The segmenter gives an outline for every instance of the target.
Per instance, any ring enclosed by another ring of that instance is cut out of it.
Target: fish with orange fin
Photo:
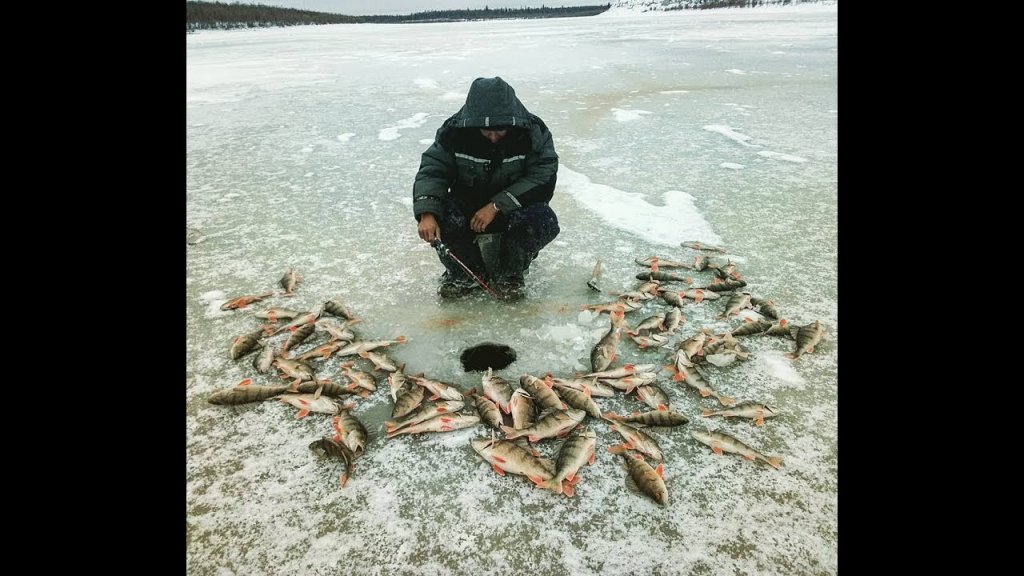
[[[525,429],[533,425],[536,421],[535,414],[535,408],[533,399],[525,389],[521,388],[517,388],[513,393],[509,401],[509,413],[513,422],[513,428],[517,430]]]
[[[324,437],[311,443],[309,447],[319,458],[329,457],[333,457],[342,461],[345,465],[345,470],[340,476],[340,486],[344,488],[354,469],[354,464],[355,456],[349,448],[344,444],[331,438]]]
[[[702,417],[721,416],[725,418],[734,417],[752,418],[757,426],[763,426],[765,418],[773,417],[778,415],[777,409],[768,405],[752,401],[745,401],[731,408],[718,411],[712,411],[704,408],[701,413]]]
[[[624,323],[624,312],[621,310],[611,312],[611,326],[609,330],[592,349],[590,357],[593,372],[600,372],[605,370],[614,362],[618,355],[617,352],[620,336],[621,329]]]
[[[394,402],[392,414],[392,418],[397,419],[405,416],[410,413],[422,403],[426,389],[411,382],[404,377],[400,386],[397,391],[393,391]]]
[[[352,387],[357,387],[372,391],[376,391],[376,379],[370,374],[354,368],[355,361],[348,361],[340,364],[339,367],[352,383]]]
[[[774,299],[765,299],[757,297],[751,297],[751,303],[757,307],[757,311],[762,315],[773,320],[779,320],[779,313],[775,305]]]
[[[314,359],[325,360],[329,359],[331,355],[339,349],[347,345],[346,341],[334,340],[323,344],[312,349],[298,356],[297,359],[304,362]]]
[[[536,402],[542,409],[557,409],[562,410],[568,407],[553,389],[553,382],[549,380],[541,379],[528,374],[525,374],[520,377],[520,385]]]
[[[673,269],[678,268],[691,268],[690,265],[682,262],[661,258],[657,256],[651,256],[646,258],[636,258],[635,261],[638,265],[650,267],[652,271],[656,271],[661,268]]]
[[[670,402],[669,398],[666,392],[655,384],[644,384],[635,388],[636,393],[638,398],[650,407],[656,410],[668,410]]]
[[[460,401],[464,399],[464,395],[461,392],[454,384],[432,379],[426,378],[422,372],[416,375],[407,375],[409,381],[422,387],[432,394],[427,398],[432,401],[442,398],[446,400],[453,400]]]
[[[668,494],[664,479],[664,464],[659,462],[657,468],[652,468],[644,459],[642,455],[622,453],[630,479],[632,480],[640,491],[653,499],[659,504],[665,507],[668,503]]]
[[[398,370],[397,364],[384,353],[379,354],[371,351],[361,351],[356,354],[362,358],[368,360],[374,365],[374,369],[380,372],[394,372]]]
[[[351,322],[359,321],[352,310],[342,302],[340,296],[327,301],[323,305],[323,311],[329,314],[343,318]]]
[[[617,378],[600,378],[601,382],[616,389],[624,391],[628,394],[632,392],[635,388],[652,383],[657,379],[657,372],[637,372],[628,376]]]
[[[712,283],[705,286],[701,287],[702,290],[716,292],[725,292],[746,286],[747,285],[746,281],[729,277],[724,279],[716,277]]]
[[[301,382],[315,379],[315,372],[313,368],[304,362],[288,358],[287,355],[278,355],[272,364],[279,369],[284,376],[295,379],[292,383],[293,388],[297,386]]]
[[[692,437],[709,446],[716,455],[721,455],[725,452],[738,454],[749,460],[760,460],[777,469],[781,466],[782,460],[780,456],[768,456],[761,453],[728,434],[716,431],[691,429],[690,433]]]
[[[741,310],[754,308],[751,302],[751,294],[748,292],[733,292],[726,301],[726,306],[722,315],[717,318],[722,319],[732,315],[738,315]]]
[[[700,254],[700,255],[695,256],[692,266],[693,269],[697,271],[702,271],[708,268],[710,261],[707,255]]]
[[[255,332],[238,336],[233,340],[229,351],[230,359],[236,360],[250,353],[260,347],[264,346],[265,342],[259,338],[263,335],[262,329]]]
[[[475,414],[467,414],[459,412],[448,414],[440,414],[418,423],[407,426],[387,433],[387,438],[389,439],[402,434],[418,434],[428,432],[447,432],[465,428],[476,425],[480,422],[480,417]]]
[[[312,323],[307,323],[290,329],[291,334],[289,336],[282,349],[285,351],[293,350],[312,336],[315,331],[315,325]]]
[[[665,327],[664,322],[666,318],[666,312],[660,312],[643,320],[632,330],[628,330],[627,334],[635,336],[645,335],[655,328],[662,329]]]
[[[391,396],[393,401],[397,401],[398,392],[407,381],[405,373],[404,374],[405,362],[395,369],[387,378]]]
[[[669,290],[658,287],[658,291],[663,301],[672,306],[682,308],[685,304],[682,292]]]
[[[265,319],[272,323],[276,323],[279,321],[286,321],[290,320],[304,313],[285,308],[273,307],[263,311],[253,313],[255,317],[261,319]]]
[[[643,282],[634,289],[641,292],[647,292],[651,294],[656,296],[658,292],[661,282],[657,280],[649,280]]]
[[[265,374],[271,371],[273,367],[273,363],[277,355],[277,351],[273,346],[265,345],[262,351],[254,358],[253,366],[259,374]]]
[[[298,284],[302,279],[301,275],[295,272],[294,268],[291,268],[283,275],[279,282],[285,291],[282,295],[293,296]]]
[[[795,332],[796,350],[792,353],[788,353],[786,356],[795,360],[806,353],[812,353],[815,347],[827,334],[824,330],[819,321],[816,321],[810,324],[797,328]]]
[[[601,413],[600,408],[592,398],[589,387],[582,392],[572,388],[560,387],[556,393],[569,406],[576,409],[583,410],[589,415],[595,418],[601,418]]]
[[[329,379],[313,379],[315,380],[304,381],[296,385],[289,386],[289,392],[308,393],[316,393],[318,390],[321,394],[336,398],[348,395],[356,395],[364,398],[369,395],[369,391],[362,388],[356,387],[349,385],[344,386]]]
[[[715,342],[715,338],[709,329],[705,327],[692,336],[680,342],[676,345],[677,353],[675,357],[675,363],[678,365],[693,366],[692,360],[694,356],[703,354],[703,349],[706,344]],[[681,357],[678,353],[682,353]]]
[[[317,329],[328,332],[331,341],[340,340],[345,341],[350,343],[356,340],[357,336],[351,328],[352,325],[361,321],[358,319],[341,322],[332,318],[322,318],[315,321]]]
[[[332,420],[332,427],[335,429],[336,433],[333,439],[342,443],[348,447],[357,458],[363,454],[368,436],[365,426],[353,415],[349,412],[355,405],[350,403],[342,406],[342,408]]]
[[[679,274],[671,272],[667,272],[656,270],[652,267],[651,271],[640,273],[635,276],[638,280],[656,280],[664,282],[674,282],[683,283],[689,285],[693,284],[693,278],[683,276]]]
[[[322,308],[317,308],[308,312],[296,316],[287,323],[279,325],[263,325],[264,333],[270,336],[278,334],[287,330],[293,332],[300,327],[309,324],[314,324],[322,312]]]
[[[755,320],[749,317],[743,318],[744,323],[729,332],[732,336],[744,336],[763,333],[771,327],[772,323],[766,320]]]
[[[510,414],[510,408],[509,404],[512,396],[512,388],[509,382],[503,378],[493,374],[493,369],[488,367],[487,373],[481,377],[484,396],[491,400],[506,414]]]
[[[548,373],[544,379],[552,383],[554,387],[563,388],[571,388],[581,392],[586,392],[593,397],[613,397],[617,395],[615,389],[600,382],[597,377],[585,378],[579,373],[575,378],[569,379],[558,378]]]
[[[262,401],[281,394],[287,390],[288,385],[269,386],[253,385],[253,378],[246,378],[231,388],[215,392],[208,397],[208,403],[216,405],[237,405],[245,403]]]
[[[640,349],[652,347],[664,347],[671,335],[665,334],[633,335],[632,334],[628,337],[635,342]]]
[[[655,298],[656,294],[647,291],[635,290],[629,291],[608,291],[608,294],[617,296],[619,301],[626,301],[641,302]]]
[[[735,398],[723,395],[714,390],[699,371],[694,367],[681,366],[677,364],[668,368],[675,373],[672,379],[674,382],[683,381],[690,387],[695,389],[703,397],[711,396],[717,399],[723,406],[733,406],[736,402]]]
[[[678,294],[682,297],[693,299],[697,304],[705,300],[716,300],[723,297],[715,291],[711,291],[699,288],[695,288],[681,291]]]
[[[742,280],[742,276],[739,272],[735,264],[729,259],[726,264],[714,268],[716,276],[724,280],[727,279]]]
[[[475,403],[476,410],[482,422],[494,429],[500,431],[500,426],[504,424],[504,421],[501,410],[494,401],[483,395],[467,393],[467,396],[472,396]],[[475,393],[475,389],[470,391]]]
[[[357,355],[361,352],[373,351],[379,348],[388,346],[392,344],[404,344],[407,340],[406,336],[401,335],[392,340],[364,341],[353,341],[341,349],[336,352],[336,356],[342,357],[352,355]]]
[[[233,298],[221,305],[220,309],[224,311],[245,308],[254,303],[259,302],[275,294],[273,292],[269,292],[261,295],[246,295]]]
[[[783,318],[771,324],[769,328],[763,332],[764,335],[783,336],[795,340],[795,332],[798,331],[798,327],[793,326],[787,319]]]
[[[579,310],[588,310],[597,313],[607,312],[611,314],[618,312],[630,312],[638,309],[644,306],[644,301],[631,298],[626,298],[610,302],[588,305],[582,305]]]
[[[534,443],[543,439],[566,435],[588,415],[584,410],[574,409],[566,410],[553,410],[530,426],[518,430],[508,426],[501,427],[506,436],[509,440],[523,436],[527,437],[530,442]]]
[[[579,480],[578,471],[585,464],[593,465],[596,460],[596,433],[590,428],[580,428],[575,431],[565,440],[560,448],[555,462],[556,472],[549,484],[553,485],[561,485],[566,496],[574,496],[574,486]],[[562,482],[568,480],[567,485]]]
[[[330,414],[337,414],[347,407],[354,407],[354,404],[348,404],[344,405],[340,404],[330,397],[321,394],[319,390],[312,394],[299,394],[287,393],[280,396],[280,401],[300,409],[296,417],[300,419],[305,417],[312,412]]]
[[[631,425],[636,425],[662,427],[670,427],[683,425],[689,423],[689,418],[682,414],[673,410],[667,409],[658,409],[642,413],[638,412],[633,412],[632,414],[621,416],[613,412],[606,412],[601,416],[606,420],[612,420],[627,423]]]
[[[604,370],[582,375],[582,378],[591,378],[616,379],[634,375],[634,374],[652,371],[656,368],[656,364],[635,364],[629,363],[620,367],[612,369]]]
[[[662,326],[662,334],[667,335],[672,335],[686,321],[686,317],[682,314],[682,310],[677,306],[672,306],[665,316],[665,319]]]
[[[490,463],[493,470],[503,476],[507,473],[525,476],[538,487],[551,490],[559,494],[563,493],[563,484],[555,483],[551,481],[554,476],[554,470],[549,468],[546,461],[527,449],[507,440],[496,439],[491,438],[472,439],[471,446],[486,462]]]
[[[610,446],[607,450],[612,453],[622,453],[630,449],[636,450],[649,456],[657,460],[663,460],[663,453],[655,439],[639,429],[625,423],[620,420],[609,419],[606,417],[605,419],[613,423],[608,426],[616,431],[624,438],[625,442],[621,444]]]

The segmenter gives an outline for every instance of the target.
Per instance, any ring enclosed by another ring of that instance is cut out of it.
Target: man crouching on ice
[[[490,271],[489,280],[498,297],[504,300],[518,300],[525,295],[525,273],[542,248],[551,242],[560,232],[556,216],[548,204],[555,186],[558,161],[551,134],[541,118],[530,113],[516,96],[513,88],[499,77],[475,79],[471,86],[464,106],[440,126],[432,144],[423,154],[413,187],[413,209],[420,238],[429,243],[438,239],[480,278],[488,277],[480,248],[474,241],[479,234],[500,234],[500,245],[495,269]],[[443,299],[461,297],[477,287],[476,282],[455,262],[438,254],[445,267],[438,293]]]

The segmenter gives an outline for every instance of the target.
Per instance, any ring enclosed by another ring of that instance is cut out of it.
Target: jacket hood
[[[453,118],[452,126],[460,128],[484,128],[492,126],[511,126],[527,128],[532,124],[532,116],[517,97],[513,88],[500,77],[492,78],[477,78],[470,87],[465,104]]]

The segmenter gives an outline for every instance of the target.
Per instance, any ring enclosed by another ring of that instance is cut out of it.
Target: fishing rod
[[[450,251],[451,250],[436,238],[430,243],[441,257],[446,257],[450,258],[455,262],[477,282],[491,296],[495,299],[499,299],[498,295],[478,276],[472,270]]]

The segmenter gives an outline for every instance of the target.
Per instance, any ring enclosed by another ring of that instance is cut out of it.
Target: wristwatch
[[[496,203],[493,203],[492,201],[492,205],[495,211],[499,213],[500,213],[500,209],[497,207]]]

